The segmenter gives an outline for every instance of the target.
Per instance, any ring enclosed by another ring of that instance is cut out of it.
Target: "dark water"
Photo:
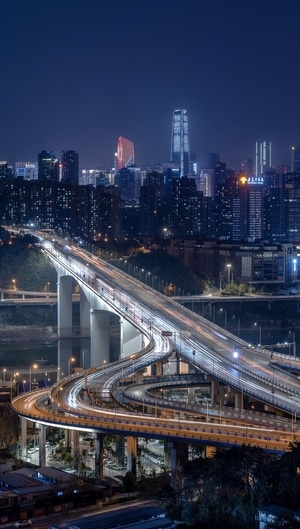
[[[59,340],[47,343],[38,343],[22,342],[6,344],[0,344],[0,381],[2,371],[2,380],[4,375],[4,369],[6,369],[6,375],[8,378],[10,374],[17,371],[27,371],[31,368],[33,372],[33,365],[37,365],[36,371],[47,371],[47,367],[51,372],[59,370],[61,375],[66,375],[76,367],[88,367],[90,358],[90,339],[72,339],[67,339]]]

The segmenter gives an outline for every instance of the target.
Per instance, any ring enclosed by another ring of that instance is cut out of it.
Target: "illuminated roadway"
[[[44,250],[52,260],[63,265],[66,271],[80,283],[88,287],[119,314],[129,321],[144,334],[146,347],[141,352],[119,362],[105,366],[92,373],[64,379],[47,391],[36,391],[20,396],[13,400],[13,407],[18,414],[45,424],[61,425],[72,428],[146,436],[185,440],[191,442],[203,442],[209,444],[238,444],[249,443],[273,450],[285,450],[290,439],[300,440],[296,418],[300,415],[300,396],[298,379],[275,368],[270,361],[270,352],[255,350],[242,340],[223,330],[169,298],[162,295],[105,262],[77,247],[63,249],[43,240]],[[225,421],[225,412],[212,422],[205,420],[203,409],[196,419],[185,409],[175,417],[176,406],[171,414],[169,407],[158,416],[125,411],[121,405],[113,409],[93,405],[82,397],[83,388],[98,385],[100,400],[105,403],[105,395],[118,397],[118,384],[120,380],[143,370],[147,366],[159,361],[165,361],[175,348],[182,359],[230,386],[275,408],[287,412],[292,417],[292,421],[282,420],[272,421],[264,416],[261,424],[253,426],[253,419],[249,414],[245,424],[245,416]],[[299,363],[298,359],[290,359],[291,362]],[[273,360],[279,355],[273,354]]]

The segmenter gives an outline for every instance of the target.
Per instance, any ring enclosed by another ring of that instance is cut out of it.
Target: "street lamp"
[[[261,346],[262,340],[262,330],[261,325],[255,322],[254,325],[254,326],[258,327],[259,333],[259,339],[258,346]]]
[[[29,391],[31,391],[32,387],[32,368],[35,369],[38,367],[37,364],[32,365],[34,366],[30,366],[29,373]]]
[[[13,373],[10,378],[10,394],[11,400],[12,402],[13,388],[13,378],[14,378],[20,374],[17,372],[15,373]]]
[[[68,360],[68,377],[70,374],[70,366],[71,362],[73,362],[76,360],[74,359],[76,358],[72,357]]]
[[[231,264],[227,264],[227,280],[229,286],[230,283],[231,267]]]
[[[220,312],[223,312],[224,309],[224,329],[227,330],[227,310],[222,308],[220,308]]]
[[[4,368],[3,371],[3,384],[5,387],[6,383],[5,377],[6,373],[6,368]]]

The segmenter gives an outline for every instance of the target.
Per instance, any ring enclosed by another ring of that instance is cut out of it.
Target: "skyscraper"
[[[179,110],[175,110],[173,114],[172,130],[171,141],[171,162],[178,164],[180,167],[180,177],[187,176],[190,172],[190,152],[189,145],[188,122],[188,116],[186,110],[181,109]]]
[[[56,157],[52,151],[48,151],[44,150],[38,154],[38,180],[49,180],[58,182],[59,178],[59,161]]]
[[[134,164],[134,146],[133,142],[121,136],[120,136],[118,140],[117,150],[116,157],[116,170],[119,170],[125,167],[128,167]]]
[[[260,142],[256,142],[255,159],[255,176],[262,176],[263,173],[268,170],[272,167],[272,148],[271,141],[262,141]]]
[[[291,149],[291,172],[300,172],[300,148],[297,148],[293,146]]]
[[[77,152],[73,150],[68,150],[66,151],[62,151],[62,161],[61,159],[62,167],[62,182],[70,182],[78,184],[79,174],[79,156]]]

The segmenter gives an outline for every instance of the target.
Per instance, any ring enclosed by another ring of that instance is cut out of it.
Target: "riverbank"
[[[52,326],[45,326],[45,327],[37,325],[23,326],[8,325],[2,324],[0,332],[0,343],[5,344],[20,342],[29,342],[33,343],[52,342],[58,340],[57,328]]]

